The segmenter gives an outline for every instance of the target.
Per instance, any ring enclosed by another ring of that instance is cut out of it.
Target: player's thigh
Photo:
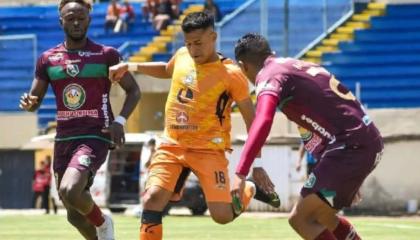
[[[154,185],[147,189],[143,196],[142,204],[144,209],[147,210],[159,211],[163,211],[166,205],[167,205],[173,194],[173,192],[165,189],[159,186]]]
[[[228,161],[225,156],[224,152],[216,151],[208,151],[206,152],[192,152],[187,155],[187,162],[191,169],[198,178],[200,182],[202,188],[207,202],[210,203],[214,202],[221,203],[231,203],[230,184],[228,169]]]
[[[376,153],[367,151],[364,149],[353,149],[339,148],[326,152],[315,167],[305,183],[301,191],[301,195],[304,199],[308,194],[317,194],[322,200],[333,208],[339,211],[342,207],[350,207],[354,197],[364,180],[370,172],[372,170],[375,159]]]
[[[146,181],[146,187],[145,185],[146,193],[151,187],[156,186],[166,190],[170,192],[174,192],[178,180],[184,167],[183,163],[179,160],[181,159],[183,154],[182,150],[174,148],[165,148],[159,147],[153,156],[150,164],[148,177]]]
[[[300,197],[298,201],[295,205],[290,214],[290,220],[297,222],[312,222],[316,221],[322,224],[319,220],[326,221],[335,216],[336,210],[332,208],[322,199],[316,194],[310,194],[304,197]]]
[[[81,194],[88,187],[89,181],[92,175],[92,173],[88,171],[82,171],[78,169],[72,167],[68,167],[64,173],[63,177],[62,177],[59,189],[59,192],[61,196],[66,198],[71,197],[75,197]]]

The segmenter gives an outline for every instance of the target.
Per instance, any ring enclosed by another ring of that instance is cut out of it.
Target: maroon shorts
[[[55,173],[62,175],[66,170],[69,167],[75,168],[81,171],[89,171],[94,174],[100,167],[105,161],[107,156],[109,147],[109,143],[98,139],[75,139],[77,140],[61,141],[55,142],[54,149],[54,157],[53,168]]]
[[[331,145],[326,148],[322,156],[305,183],[301,191],[301,195],[303,198],[310,194],[316,194],[325,201],[332,207],[338,210],[344,207],[349,207],[364,180],[375,167],[380,159],[383,146],[381,139],[377,139],[368,144],[342,144],[336,143]]]

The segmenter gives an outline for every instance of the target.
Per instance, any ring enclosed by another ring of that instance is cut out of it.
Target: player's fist
[[[26,93],[24,93],[21,97],[19,107],[24,110],[27,111],[31,111],[33,106],[37,104],[38,104],[38,96],[29,95]]]
[[[109,78],[111,81],[111,82],[115,83],[120,81],[124,75],[128,70],[128,63],[119,63],[119,64],[112,66],[109,69]]]
[[[118,148],[122,146],[125,142],[125,138],[124,127],[119,123],[114,121],[108,128],[102,129],[102,132],[110,134],[111,140],[115,145]]]

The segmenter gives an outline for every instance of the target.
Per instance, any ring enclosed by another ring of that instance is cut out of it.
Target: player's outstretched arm
[[[237,102],[237,105],[244,121],[248,132],[249,132],[250,129],[255,116],[255,111],[251,98],[246,98],[246,99],[239,102]]]
[[[120,113],[116,118],[112,124],[110,125],[109,129],[104,129],[103,132],[109,132],[111,136],[111,140],[117,145],[115,146],[120,146],[125,143],[124,125],[126,120],[131,114],[135,108],[141,96],[141,93],[139,87],[136,82],[134,78],[130,73],[126,72],[119,82],[119,85],[123,88],[126,93],[125,100]]]
[[[256,157],[260,151],[271,129],[272,124],[278,102],[278,98],[274,96],[266,94],[266,95],[259,96],[256,111],[256,116],[251,126],[248,134],[248,138],[242,151],[240,161],[237,166],[236,173],[245,176],[248,174],[251,165]]]
[[[20,99],[20,102],[19,107],[23,110],[27,111],[32,112],[38,109],[45,95],[48,88],[48,82],[46,81],[40,80],[37,78],[35,78],[32,83],[31,89],[30,89],[29,93],[23,93]]]

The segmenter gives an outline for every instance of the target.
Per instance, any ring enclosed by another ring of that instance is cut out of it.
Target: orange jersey
[[[242,73],[239,67],[234,64],[232,60],[228,59],[221,59],[214,62],[198,65],[196,65],[185,47],[179,49],[172,59],[173,69],[172,82],[165,109],[165,138],[172,143],[187,148],[203,149],[224,150],[230,148],[231,112],[231,106],[233,101],[238,102],[250,98],[247,79]]]

